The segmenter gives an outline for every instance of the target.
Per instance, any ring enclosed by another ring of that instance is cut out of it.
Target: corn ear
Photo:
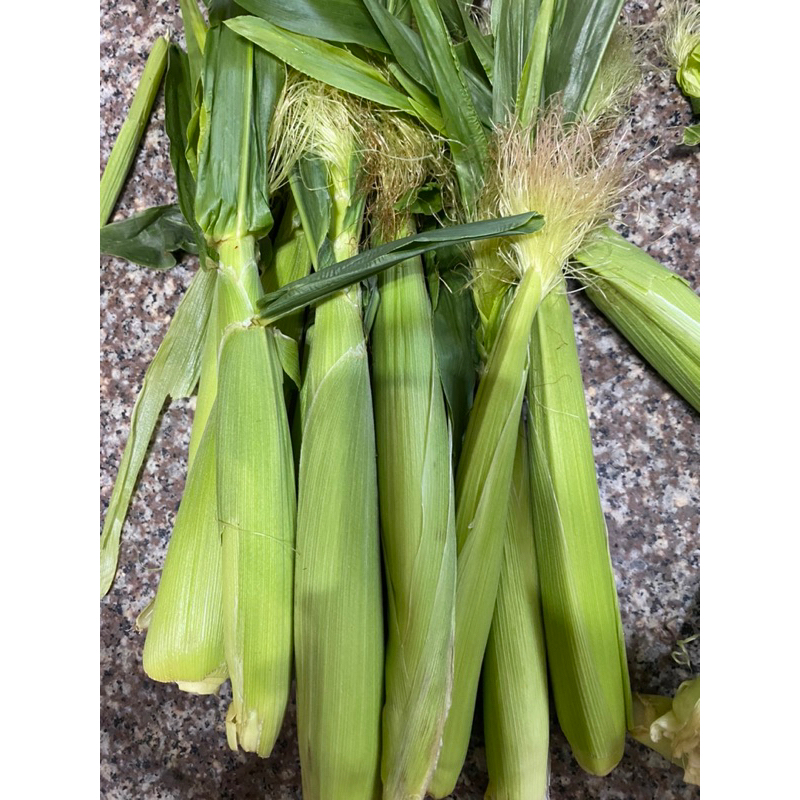
[[[468,421],[456,482],[456,530],[458,550],[457,572],[455,662],[453,694],[438,764],[429,791],[436,797],[444,797],[453,790],[467,752],[482,661],[491,625],[503,555],[503,548],[517,434],[528,369],[528,347],[532,322],[541,296],[541,276],[532,268],[522,277],[500,327]]]
[[[591,774],[606,775],[622,757],[631,702],[624,641],[605,524],[598,491],[584,394],[572,321],[564,280],[545,297],[534,321],[528,393],[529,406],[535,543],[540,580],[548,662],[558,721],[580,765]]]
[[[283,376],[274,333],[248,324],[260,286],[251,236],[220,246],[219,306],[231,318],[242,320],[226,327],[220,351],[217,403],[217,498],[222,544],[222,583],[224,648],[232,684],[232,700],[225,723],[230,746],[268,757],[280,730],[289,696],[292,652],[292,591],[294,556],[295,490],[291,444],[283,394]]]
[[[216,485],[216,430],[213,417],[206,429],[197,457],[189,471],[186,487],[178,512],[161,576],[144,647],[143,664],[146,674],[155,681],[176,682],[181,690],[202,694],[214,693],[228,677],[223,645],[221,575],[221,550],[217,520]]]
[[[420,258],[414,258],[388,270],[379,277],[380,302],[372,332],[372,383],[374,393],[381,523],[388,598],[389,634],[386,662],[386,697],[383,713],[383,748],[382,761],[383,797],[388,800],[424,797],[437,759],[450,700],[453,673],[456,555],[454,491],[451,464],[451,448],[443,392],[438,374],[433,331],[433,316]],[[408,235],[409,230],[396,232],[398,236]]]
[[[304,797],[308,800],[372,800],[380,795],[379,760],[383,665],[383,632],[377,486],[373,414],[366,349],[361,317],[360,289],[356,286],[318,305],[302,397],[303,425],[298,488],[297,560],[295,575],[295,637],[297,688],[297,721]]]
[[[503,560],[494,614],[483,669],[483,693],[484,727],[489,784],[485,797],[494,800],[515,800],[519,798],[542,800],[547,797],[548,783],[549,718],[547,671],[539,582],[535,557],[530,474],[527,438],[524,424],[520,424],[517,441]]]
[[[590,299],[655,369],[696,409],[700,410],[700,299],[684,279],[662,266],[645,252],[607,227],[599,231],[578,250],[574,257],[586,267],[578,272]]]

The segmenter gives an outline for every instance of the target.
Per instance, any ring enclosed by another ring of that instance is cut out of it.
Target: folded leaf
[[[176,205],[154,206],[120,221],[106,225],[100,229],[100,249],[103,254],[122,258],[141,266],[157,269],[167,269],[175,266],[176,260],[172,253],[179,251],[198,253],[192,229],[186,222],[181,212]]]

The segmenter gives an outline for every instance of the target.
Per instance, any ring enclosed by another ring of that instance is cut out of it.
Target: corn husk
[[[298,740],[305,800],[372,800],[380,796],[380,719],[383,691],[384,647],[375,437],[367,352],[361,312],[361,289],[356,284],[317,305],[301,396],[303,421],[298,484],[297,559],[295,574],[295,637]],[[297,92],[295,105],[283,100],[297,116],[287,115],[283,120],[302,142],[307,131],[309,154],[317,159],[303,175],[320,183],[292,183],[293,195],[303,206],[307,240],[320,248],[313,255],[319,271],[356,253],[365,201],[355,187],[359,166],[352,112],[347,100],[321,86],[307,81],[291,84],[290,92]]]
[[[451,463],[451,448],[443,393],[437,368],[431,306],[419,257],[387,270],[379,279],[380,302],[372,333],[372,383],[374,393],[382,537],[387,582],[389,639],[386,657],[386,699],[383,712],[382,796],[388,800],[423,797],[435,767],[449,705],[453,678],[453,664],[456,563],[455,508]]]
[[[550,678],[559,723],[581,767],[594,774],[605,775],[619,762],[624,750],[627,715],[630,709],[630,692],[623,635],[605,525],[597,485],[582,380],[564,281],[544,299],[535,319],[531,344],[531,365],[528,390],[535,539]]]
[[[684,279],[659,264],[646,253],[610,229],[600,230],[577,250],[575,257],[585,268],[578,271],[578,276],[583,282],[590,299],[659,373],[696,409],[700,410],[700,299]]]
[[[535,557],[530,474],[527,438],[524,424],[519,425],[503,559],[495,609],[484,661],[482,685],[483,692],[484,732],[489,783],[485,797],[492,800],[545,800],[548,788],[549,709],[546,659],[539,584]]]
[[[673,699],[656,695],[646,695],[634,694],[633,709],[634,718],[631,733],[634,738],[684,769],[684,782],[700,786],[700,680],[699,676],[680,685]]]
[[[500,327],[469,418],[456,480],[456,531],[458,548],[456,608],[455,672],[451,707],[446,724],[441,753],[429,791],[436,797],[445,797],[455,785],[467,752],[482,661],[491,625],[503,555],[505,528],[518,428],[528,368],[528,342],[532,322],[541,294],[541,277],[536,270],[530,270],[522,277]]]
[[[248,325],[260,287],[252,237],[221,244],[218,300],[221,315],[237,320],[224,328],[219,360],[219,382],[216,405],[217,443],[217,504],[222,550],[222,596],[225,653],[231,680],[232,700],[225,720],[229,746],[268,756],[280,729],[289,695],[292,651],[292,591],[294,556],[295,490],[291,443],[283,395],[283,375],[274,332]]]

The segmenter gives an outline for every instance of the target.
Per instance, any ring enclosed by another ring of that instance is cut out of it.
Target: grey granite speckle
[[[606,514],[634,689],[650,693],[670,693],[693,673],[670,658],[678,640],[699,632],[699,417],[656,375],[578,291],[572,299],[603,503]],[[162,416],[123,531],[119,572],[112,592],[101,604],[101,795],[108,800],[300,799],[299,763],[292,705],[273,756],[267,760],[227,750],[223,718],[230,698],[226,685],[218,697],[196,697],[146,679],[141,666],[143,637],[134,630],[135,617],[153,597],[166,545],[183,489],[193,400],[175,401]],[[620,208],[618,229],[699,289],[699,153],[680,145],[682,128],[691,118],[689,107],[650,46],[646,55],[652,65],[636,98],[624,149],[639,175]],[[194,258],[167,272],[153,272],[103,257],[100,284],[101,515],[105,512],[129,427],[130,414],[144,374],[197,265]],[[168,30],[182,37],[178,3],[161,0],[101,0],[100,162],[103,166],[123,120],[152,41]],[[684,785],[677,770],[631,739],[621,765],[607,778],[589,777],[578,768],[554,722],[551,752],[551,798],[575,800],[688,800],[699,796],[698,789]],[[115,218],[175,198],[163,121],[163,99],[159,99],[131,175],[118,203]],[[481,799],[488,780],[479,719],[461,779],[452,797],[458,800]],[[647,26],[655,18],[660,2],[628,2],[626,11],[633,24]],[[700,664],[697,642],[688,645],[694,669]],[[645,40],[652,43],[653,31],[645,27]]]

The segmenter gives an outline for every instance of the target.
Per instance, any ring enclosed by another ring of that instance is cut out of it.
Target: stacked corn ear
[[[600,502],[573,325],[564,281],[542,301],[533,326],[528,394],[530,426],[534,532],[550,678],[559,723],[580,765],[592,774],[605,775],[619,762],[624,750],[626,724],[630,710],[630,691],[623,635],[603,513]]]
[[[485,795],[488,800],[545,799],[548,789],[549,717],[547,670],[539,584],[535,554],[529,456],[525,426],[521,422],[517,440],[503,559],[495,609],[484,661],[482,680],[485,742],[489,784]]]
[[[372,331],[372,384],[374,394],[381,524],[388,599],[388,642],[385,667],[386,697],[383,713],[382,796],[390,800],[424,797],[436,763],[449,706],[453,675],[456,561],[455,509],[451,462],[451,445],[435,350],[432,311],[421,261],[417,257],[381,273],[378,282],[380,302]],[[410,221],[395,233],[402,237],[411,233]]]
[[[384,640],[374,420],[360,286],[356,284],[320,303],[316,308],[301,397],[303,419],[298,481],[297,558],[295,574],[295,646],[298,738],[304,798],[308,800],[371,800],[380,796],[380,719],[383,691]],[[291,185],[296,198],[301,198],[318,269],[356,254],[364,206],[363,194],[358,193],[359,167],[352,115],[345,99],[314,83],[300,86],[314,135],[309,147],[316,161],[306,161],[305,181]]]
[[[699,412],[700,406],[700,299],[684,279],[662,266],[642,250],[608,228],[600,230],[576,252],[575,257],[583,266],[576,274],[584,283],[588,297],[659,373]]]
[[[522,276],[500,326],[468,420],[456,481],[456,531],[458,551],[457,570],[454,686],[439,759],[429,791],[436,797],[444,797],[453,790],[466,757],[483,657],[491,625],[503,556],[506,520],[518,429],[528,370],[528,346],[532,322],[541,298],[541,274],[531,268]]]

